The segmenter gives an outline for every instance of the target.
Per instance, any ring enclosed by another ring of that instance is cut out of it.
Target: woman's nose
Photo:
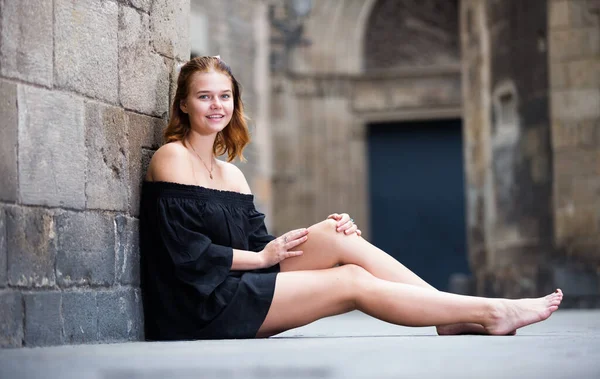
[[[212,101],[211,106],[212,109],[217,109],[221,107],[221,100],[217,98],[216,98]]]

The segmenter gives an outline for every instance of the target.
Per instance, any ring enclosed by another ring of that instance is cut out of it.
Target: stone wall
[[[139,285],[138,206],[142,176],[153,150],[160,144],[177,65],[189,58],[188,31],[189,0],[78,0],[32,1],[0,0],[0,175],[2,182],[0,189],[0,346],[16,347],[132,340],[144,338]]]
[[[511,297],[537,295],[561,286],[567,297],[566,306],[597,306],[600,298],[598,224],[600,220],[595,182],[598,175],[598,123],[600,108],[598,66],[600,45],[597,8],[598,2],[581,0],[555,1],[538,0],[525,2],[516,1],[468,0],[461,3],[461,42],[463,53],[463,92],[465,96],[465,114],[468,216],[468,236],[471,265],[476,274],[479,294]]]
[[[458,0],[422,0],[417,2],[390,0],[380,0],[375,3],[370,15],[365,37],[365,67],[367,71],[405,67],[420,67],[456,64],[460,59],[459,35],[458,30]]]
[[[549,57],[552,139],[553,157],[554,194],[553,209],[555,222],[554,229],[554,240],[560,255],[567,264],[555,273],[577,290],[571,292],[580,304],[600,304],[600,126],[600,0],[569,0],[559,1],[549,0]]]
[[[487,9],[487,20],[490,31],[490,64],[491,128],[490,132],[491,164],[489,173],[493,190],[490,200],[488,220],[490,257],[484,282],[488,292],[513,297],[533,296],[549,290],[541,277],[545,269],[544,260],[552,254],[552,219],[551,197],[552,183],[548,88],[546,0],[533,0],[528,2],[516,1],[490,2]]]
[[[590,269],[600,270],[600,5],[600,1],[570,0],[557,1],[549,0],[549,8],[549,67],[551,74],[551,108],[552,140],[554,167],[554,191],[555,241],[566,255],[580,261],[593,263]]]

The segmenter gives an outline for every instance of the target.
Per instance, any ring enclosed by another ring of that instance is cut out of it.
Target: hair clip
[[[219,60],[221,60],[220,55],[216,55],[211,57],[216,58]]]

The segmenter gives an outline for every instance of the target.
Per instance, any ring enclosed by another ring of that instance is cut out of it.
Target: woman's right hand
[[[299,229],[288,232],[268,243],[263,250],[259,253],[263,268],[270,267],[288,258],[302,255],[303,251],[289,251],[292,249],[305,242],[308,237],[308,229],[305,228]]]

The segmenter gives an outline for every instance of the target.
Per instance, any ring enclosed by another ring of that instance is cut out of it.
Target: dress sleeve
[[[215,288],[225,280],[231,268],[233,256],[233,248],[212,243],[211,239],[203,231],[208,226],[204,224],[200,213],[189,207],[184,206],[175,199],[159,199],[158,208],[158,224],[162,241],[167,252],[173,262],[177,278],[193,286],[202,294],[207,296],[211,294]]]
[[[253,210],[250,215],[250,223],[252,230],[249,236],[249,247],[250,251],[258,252],[262,251],[267,244],[276,238],[275,236],[268,234],[266,226],[264,222],[265,215],[259,211]]]

